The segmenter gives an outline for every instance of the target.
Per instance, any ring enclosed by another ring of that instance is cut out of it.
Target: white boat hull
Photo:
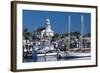
[[[53,55],[57,55],[57,53],[45,53],[47,54],[43,53],[45,54],[37,54],[37,56],[48,56]]]
[[[62,57],[87,57],[91,56],[91,53],[78,53],[70,52],[66,53],[63,52],[59,53],[59,56]]]

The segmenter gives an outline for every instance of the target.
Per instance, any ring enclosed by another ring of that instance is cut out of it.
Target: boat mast
[[[70,30],[71,20],[71,16],[69,16],[68,19],[68,51],[70,47]]]
[[[81,50],[83,47],[83,15],[81,15]]]
[[[35,40],[36,42],[36,24],[34,24],[34,29],[35,31],[34,32]]]

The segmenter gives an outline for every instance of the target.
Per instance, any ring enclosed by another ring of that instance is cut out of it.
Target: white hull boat
[[[37,54],[37,56],[46,56],[57,55],[57,53],[45,53],[47,54],[43,53],[45,54]]]
[[[80,53],[68,52],[60,52],[59,55],[59,57],[63,57],[61,58],[66,57],[90,57],[91,55],[91,53]]]

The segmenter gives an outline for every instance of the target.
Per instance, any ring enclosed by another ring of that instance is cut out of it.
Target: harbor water
[[[70,57],[59,58],[55,55],[49,55],[45,56],[39,56],[35,58],[29,57],[31,58],[25,58],[23,59],[24,63],[27,62],[43,62],[56,61],[63,61],[76,60],[90,60],[91,58],[91,56],[83,57],[72,57],[74,56]]]

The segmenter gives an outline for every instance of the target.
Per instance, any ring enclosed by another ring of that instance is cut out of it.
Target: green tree
[[[91,37],[91,35],[92,34],[89,33],[85,34],[85,37]]]
[[[80,35],[80,33],[78,32],[74,32],[74,36],[79,37]]]
[[[60,38],[60,34],[58,33],[54,33],[54,36],[51,38],[54,40],[56,40]]]
[[[68,33],[63,33],[65,34],[62,34],[61,38],[63,38],[68,37]]]
[[[23,35],[25,39],[26,40],[30,40],[31,36],[32,38],[32,33],[27,30],[29,29],[25,28],[23,31]]]
[[[71,32],[70,35],[71,37],[74,36],[78,38],[79,38],[80,34],[80,32]]]

